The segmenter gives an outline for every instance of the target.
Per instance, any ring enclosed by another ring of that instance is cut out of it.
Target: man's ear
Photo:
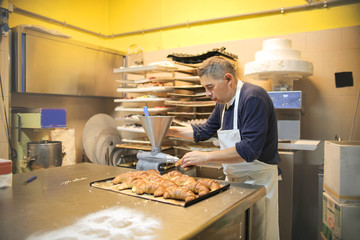
[[[225,76],[225,80],[228,85],[231,86],[233,81],[234,80],[232,75],[230,73],[226,73]]]

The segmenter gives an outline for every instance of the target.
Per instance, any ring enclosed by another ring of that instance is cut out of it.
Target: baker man
[[[189,127],[171,127],[166,135],[170,136],[191,139],[196,142],[206,140],[212,137],[217,133],[220,144],[220,150],[208,152],[194,151],[186,153],[181,160],[182,168],[209,163],[222,163],[227,182],[231,181],[262,185],[266,187],[266,196],[254,205],[254,217],[253,228],[256,239],[274,240],[279,238],[278,215],[278,164],[280,160],[278,152],[277,120],[272,100],[264,89],[258,86],[237,79],[237,68],[234,64],[222,57],[216,56],[204,61],[198,71],[201,84],[206,90],[206,94],[217,103],[206,123]]]

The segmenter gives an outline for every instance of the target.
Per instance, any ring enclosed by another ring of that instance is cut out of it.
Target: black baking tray
[[[112,178],[103,179],[103,180],[94,181],[90,183],[90,186],[93,187],[100,189],[114,192],[130,196],[144,199],[173,205],[178,206],[187,207],[199,202],[210,197],[220,193],[226,190],[230,187],[229,183],[225,184],[221,181],[216,181],[220,184],[221,188],[217,189],[218,190],[211,191],[207,194],[202,196],[200,196],[193,200],[187,202],[179,200],[171,199],[165,199],[162,197],[155,197],[152,195],[147,194],[139,195],[135,193],[132,192],[131,189],[119,190],[115,189],[117,185],[113,185],[112,180],[116,177],[112,177]],[[199,178],[194,178],[197,179]]]

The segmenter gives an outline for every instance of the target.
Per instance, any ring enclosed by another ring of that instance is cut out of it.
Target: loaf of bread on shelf
[[[165,200],[166,199],[173,199],[182,200],[186,202],[196,199],[197,197],[195,194],[195,193],[188,189],[183,187],[171,186],[172,187],[167,187],[163,196]]]

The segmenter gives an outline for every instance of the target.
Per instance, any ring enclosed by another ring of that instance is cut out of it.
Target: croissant
[[[183,200],[186,202],[196,199],[196,195],[192,191],[188,189],[183,187],[171,186],[172,187],[167,187],[163,196],[164,199],[172,199]]]
[[[160,175],[160,172],[158,170],[154,169],[150,169],[146,171],[148,174],[153,174]]]
[[[166,188],[170,186],[177,186],[177,184],[173,181],[168,179],[164,179],[161,181],[161,185],[162,185]]]
[[[139,194],[141,195],[145,193],[145,188],[148,182],[143,179],[140,181],[136,181],[136,182],[132,188],[132,192],[136,192],[134,193]]]
[[[163,178],[172,180],[173,179],[177,177],[178,176],[184,175],[180,172],[175,170],[172,171],[167,173],[161,176],[163,177]]]
[[[168,187],[172,186],[176,186],[178,185],[174,182],[170,180],[166,179],[159,179],[159,180],[155,182],[160,185],[159,186],[154,193],[153,193],[155,197],[163,196],[164,192],[165,194],[165,189]]]
[[[215,181],[211,179],[199,179],[196,181],[205,185],[212,191],[219,189],[221,187],[220,184]]]
[[[144,180],[149,181],[161,181],[165,179],[160,175],[154,174],[149,174],[148,176],[144,177]]]
[[[121,183],[127,181],[128,178],[131,177],[143,178],[149,175],[149,173],[144,171],[136,171],[130,172],[130,171],[121,174],[115,177],[112,182],[115,184]]]
[[[134,171],[132,175],[133,176],[141,178],[143,178],[149,175],[149,173],[144,171]]]
[[[142,180],[143,181],[139,181],[133,186],[132,191],[136,193],[137,194],[141,195],[145,193],[148,194],[152,194],[156,197],[162,196],[163,195],[165,191],[165,187],[158,182],[149,182]]]
[[[117,184],[123,182],[125,182],[127,178],[131,176],[134,173],[132,172],[126,172],[124,173],[123,173],[115,177],[112,182],[114,183],[112,184]]]
[[[189,183],[197,181],[192,177],[187,176],[189,175],[180,175],[182,176],[178,176],[173,180],[177,185],[182,186],[183,186]]]
[[[184,163],[182,163],[182,159],[179,159],[175,164],[175,166],[180,166]]]
[[[132,189],[132,192],[140,195],[143,194],[152,194],[156,197],[162,196],[166,199],[170,198],[172,199],[183,200],[187,202],[197,198],[197,196],[202,196],[207,194],[211,191],[218,190],[221,186],[217,182],[211,179],[198,179],[197,182],[194,178],[175,170],[161,176],[157,170],[148,170],[146,171],[125,172],[115,177],[112,182],[119,190],[128,189]]]
[[[205,195],[209,193],[209,188],[205,185],[199,182],[191,182],[183,186],[186,188],[187,188],[200,196],[201,196]]]
[[[183,162],[182,159],[178,160],[175,164],[176,168],[178,166],[180,166],[184,163]],[[195,167],[194,164],[193,166],[185,167],[184,170],[187,171],[188,171]]]
[[[135,176],[131,176],[127,178],[126,181],[122,182],[118,187],[118,190],[122,190],[131,188],[139,181],[143,181],[143,179],[141,178],[139,178]]]

